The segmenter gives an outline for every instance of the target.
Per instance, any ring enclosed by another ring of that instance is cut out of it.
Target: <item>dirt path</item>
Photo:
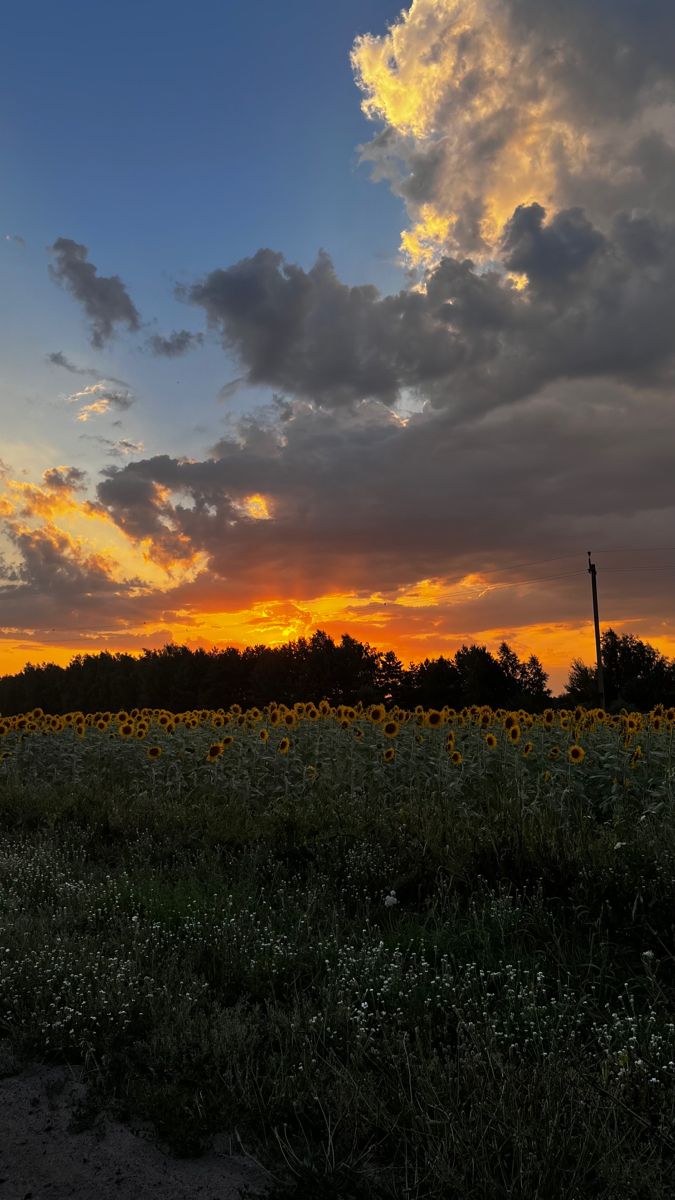
[[[181,1160],[167,1156],[152,1142],[116,1122],[104,1118],[100,1127],[74,1132],[69,1128],[75,1107],[85,1091],[76,1072],[63,1068],[39,1066],[0,1079],[0,1200],[144,1200],[147,1196],[166,1200],[238,1200],[246,1184],[251,1197],[262,1194],[269,1177],[253,1163],[240,1156],[213,1152],[200,1159]]]

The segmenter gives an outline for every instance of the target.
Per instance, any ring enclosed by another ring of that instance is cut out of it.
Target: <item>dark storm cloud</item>
[[[445,257],[426,279],[426,292],[406,291],[382,297],[373,286],[350,287],[340,281],[325,253],[308,272],[267,248],[227,269],[214,271],[187,290],[187,297],[203,308],[228,349],[238,356],[251,384],[265,383],[332,408],[374,398],[392,406],[407,389],[435,405],[465,415],[525,397],[555,379],[588,375],[631,378],[649,384],[663,380],[673,367],[674,349],[670,315],[675,305],[675,226],[649,217],[618,214],[607,234],[602,234],[579,208],[559,211],[548,222],[542,205],[519,206],[507,224],[501,250],[503,265],[486,271],[467,259]],[[529,287],[520,292],[504,271],[528,275]]]
[[[221,609],[244,607],[262,598],[283,595],[300,600],[346,589],[381,594],[429,578],[450,578],[572,552],[578,560],[544,569],[505,570],[501,583],[578,569],[579,577],[505,599],[503,590],[464,602],[462,628],[498,626],[500,611],[515,623],[587,618],[585,547],[669,544],[675,512],[672,489],[672,421],[662,393],[651,402],[629,388],[598,382],[551,387],[527,404],[505,414],[497,410],[478,422],[459,424],[442,411],[421,414],[403,428],[381,405],[367,404],[357,414],[298,407],[280,438],[262,453],[250,425],[239,439],[223,439],[205,461],[192,462],[163,455],[108,470],[97,491],[100,504],[132,538],[149,539],[163,559],[181,548],[209,556],[201,590],[209,578]],[[255,521],[241,506],[246,496],[258,493],[266,496],[272,518]],[[662,606],[670,584],[667,575],[655,575],[642,605]]]
[[[179,331],[174,331],[167,337],[155,334],[148,339],[148,345],[153,354],[162,357],[174,358],[181,356],[203,344],[203,334],[190,332],[184,329]]]
[[[140,316],[122,280],[116,275],[107,277],[99,275],[96,266],[87,260],[88,248],[68,238],[59,237],[50,248],[56,262],[49,269],[53,279],[66,287],[82,305],[90,324],[90,340],[95,347],[100,348],[114,335],[116,325],[125,325],[132,333],[140,329]]]

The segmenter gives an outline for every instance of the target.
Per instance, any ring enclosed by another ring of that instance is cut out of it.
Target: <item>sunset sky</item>
[[[173,641],[203,647],[285,642],[322,628],[395,650],[405,662],[454,652],[463,642],[510,643],[521,656],[537,653],[559,691],[572,658],[594,659],[588,548],[597,563],[601,621],[675,654],[675,13],[671,0],[416,0],[407,9],[383,0],[197,1],[192,5],[126,0],[110,5],[10,1],[4,9],[0,56],[0,407],[0,674],[101,649],[138,651]]]

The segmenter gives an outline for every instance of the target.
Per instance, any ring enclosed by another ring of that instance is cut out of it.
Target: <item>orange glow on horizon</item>
[[[140,654],[146,645],[152,649],[170,642],[209,649],[233,646],[240,649],[257,644],[276,646],[310,636],[320,627],[338,642],[344,632],[382,651],[393,650],[405,665],[441,655],[451,658],[461,645],[480,644],[496,654],[500,642],[506,641],[522,660],[535,653],[549,674],[549,683],[555,695],[563,690],[572,660],[578,658],[591,666],[595,660],[592,623],[548,623],[518,627],[478,629],[471,631],[439,631],[431,609],[428,629],[413,624],[406,628],[406,611],[384,601],[381,609],[369,598],[359,602],[370,610],[360,615],[349,597],[322,597],[313,602],[272,601],[237,612],[179,615],[169,623],[148,620],[145,633],[143,626],[122,630],[85,633],[78,637],[63,631],[63,636],[50,640],[38,631],[21,634],[6,630],[0,640],[0,675],[19,672],[28,662],[66,665],[74,655],[107,651]],[[668,657],[675,657],[675,634],[663,635],[644,626],[635,635],[647,641]],[[611,623],[618,633],[634,632],[633,621]]]

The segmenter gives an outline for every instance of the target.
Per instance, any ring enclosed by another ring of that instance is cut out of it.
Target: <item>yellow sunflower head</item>
[[[161,756],[162,752],[161,748],[155,745],[148,748],[147,753],[148,759],[153,760],[157,759]]]
[[[396,752],[394,747],[391,746],[386,748],[383,752],[383,758],[385,762],[389,763],[393,761],[395,757]]]
[[[456,766],[460,766],[463,760],[462,754],[458,750],[454,750],[450,757],[452,764]]]
[[[573,763],[580,764],[583,760],[585,756],[585,750],[578,744],[571,745],[568,750],[568,760]]]
[[[497,744],[497,740],[496,736],[492,733],[485,734],[485,743],[488,749],[492,750],[496,748]]]
[[[267,742],[269,738],[269,732],[266,728],[262,728],[259,732],[259,738],[262,743]]]
[[[398,735],[400,728],[398,721],[390,718],[382,725],[382,733],[389,738],[394,738]]]
[[[284,755],[288,753],[290,746],[290,739],[287,737],[283,737],[279,743],[278,748],[278,753]]]
[[[222,754],[224,749],[224,745],[221,741],[210,745],[206,755],[207,761],[212,762],[218,759]]]

